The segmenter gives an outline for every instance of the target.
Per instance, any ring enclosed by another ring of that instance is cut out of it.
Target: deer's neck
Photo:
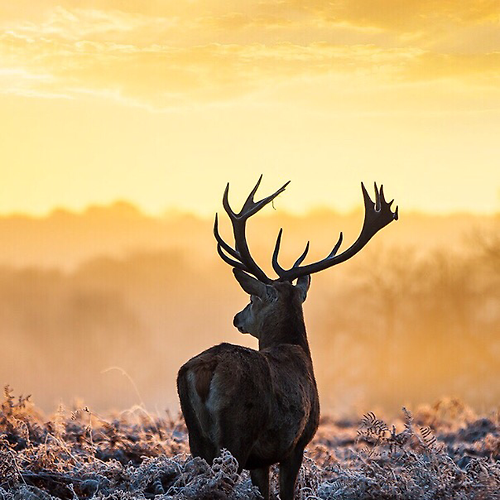
[[[300,309],[290,312],[284,316],[274,315],[263,322],[261,334],[259,338],[259,350],[272,347],[281,344],[288,344],[297,345],[301,347],[310,359],[311,357],[310,350],[308,342],[305,324],[303,316],[302,309]]]

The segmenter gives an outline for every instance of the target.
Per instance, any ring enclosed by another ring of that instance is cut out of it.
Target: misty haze
[[[211,221],[184,214],[172,214],[157,218],[146,216],[129,203],[121,202],[108,207],[91,207],[80,215],[59,209],[43,219],[21,215],[0,217],[0,235],[4,244],[0,249],[0,332],[3,350],[0,379],[21,394],[32,393],[34,402],[46,411],[53,411],[61,401],[72,405],[78,397],[96,411],[129,407],[143,402],[149,411],[178,410],[174,379],[179,366],[196,353],[222,341],[256,347],[256,341],[237,332],[231,320],[249,299],[217,256]],[[323,410],[340,413],[364,411],[376,407],[394,413],[404,404],[412,406],[455,395],[480,412],[495,406],[500,396],[500,248],[498,217],[464,215],[442,216],[402,214],[402,220],[375,237],[366,250],[347,263],[313,277],[311,289],[305,305],[305,316]],[[270,268],[272,249],[279,227],[283,227],[282,260],[287,267],[310,239],[312,260],[326,256],[341,230],[345,236],[343,248],[354,242],[362,222],[362,211],[341,215],[323,209],[298,218],[279,210],[250,222],[248,241],[257,260]],[[223,222],[220,231],[230,240],[229,223]]]

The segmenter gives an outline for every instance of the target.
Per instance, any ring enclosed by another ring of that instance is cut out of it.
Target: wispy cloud
[[[363,77],[367,86],[426,82],[444,79],[456,80],[468,85],[497,86],[500,75],[500,48],[483,47],[477,42],[473,50],[441,50],[440,44],[451,47],[449,28],[489,30],[500,23],[498,2],[488,0],[434,3],[429,0],[401,2],[394,0],[379,2],[363,0],[329,2],[317,0],[306,2],[296,0],[251,2],[181,2],[176,6],[165,6],[165,2],[128,2],[126,11],[123,2],[104,0],[89,2],[86,9],[74,7],[74,2],[64,2],[60,5],[43,2],[24,19],[13,17],[3,7],[1,22],[4,32],[0,39],[0,59],[4,72],[0,74],[0,92],[66,97],[83,92],[119,96],[125,100],[159,108],[194,102],[201,103],[225,101],[294,80],[319,79],[337,75],[358,80]]]

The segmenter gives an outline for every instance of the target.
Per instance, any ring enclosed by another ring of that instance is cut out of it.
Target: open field
[[[1,500],[28,499],[171,499],[245,499],[260,498],[252,487],[247,471],[238,476],[236,461],[227,451],[211,465],[189,454],[186,429],[181,418],[167,414],[152,415],[139,406],[117,414],[98,415],[86,406],[70,409],[61,408],[47,420],[26,398],[15,398],[7,386],[0,414],[0,496]],[[318,433],[308,448],[297,486],[297,499],[500,499],[500,412],[480,416],[457,400],[447,399],[430,406],[421,406],[412,414],[404,408],[399,418],[387,422],[370,413],[358,418],[341,418],[324,415]],[[272,475],[272,489],[277,492],[276,474]]]

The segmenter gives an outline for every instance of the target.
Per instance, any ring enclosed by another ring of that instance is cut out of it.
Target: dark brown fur
[[[190,447],[193,455],[200,456],[210,462],[226,447],[238,461],[240,469],[250,469],[253,483],[258,486],[265,499],[269,498],[269,465],[280,463],[280,495],[283,500],[293,499],[296,478],[302,461],[303,450],[315,434],[319,421],[319,400],[303,317],[301,290],[288,283],[273,283],[277,298],[268,303],[255,301],[235,317],[235,324],[245,321],[240,315],[248,315],[251,307],[255,316],[262,319],[255,334],[259,339],[259,351],[240,346],[224,343],[204,351],[187,362],[179,371],[177,383],[181,406],[189,432]]]

